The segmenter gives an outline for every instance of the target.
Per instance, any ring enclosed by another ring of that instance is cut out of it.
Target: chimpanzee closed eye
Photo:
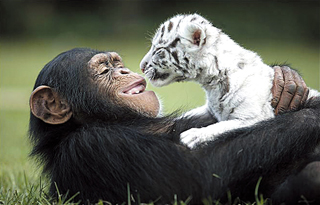
[[[315,151],[320,142],[320,98],[315,98],[308,102],[304,108],[296,112],[290,112],[248,128],[231,131],[214,141],[199,145],[196,149],[190,150],[179,142],[180,133],[192,127],[200,127],[216,122],[213,116],[202,116],[195,118],[178,117],[174,115],[160,117],[160,103],[154,92],[146,90],[146,82],[144,78],[124,67],[120,56],[113,52],[104,52],[88,49],[73,49],[60,54],[47,64],[39,74],[30,98],[30,118],[29,133],[33,148],[31,155],[38,158],[50,183],[50,195],[56,198],[58,193],[70,197],[75,196],[72,201],[88,204],[96,203],[100,200],[112,203],[122,203],[128,200],[128,190],[134,202],[153,202],[157,204],[171,203],[176,195],[178,200],[190,199],[190,204],[201,204],[204,199],[220,200],[223,204],[238,197],[244,201],[254,201],[257,182],[262,176],[259,191],[265,199],[270,198],[275,205],[282,202],[297,203],[302,196],[316,203],[320,201],[318,193],[319,182],[312,179],[320,177],[319,163],[320,157]],[[106,71],[108,67],[113,71],[107,73],[110,77],[94,77]],[[106,60],[113,66],[107,67]],[[301,184],[305,181],[311,182],[306,184]]]
[[[109,70],[111,69],[107,68],[103,70],[99,75],[107,74],[107,73],[111,71]]]

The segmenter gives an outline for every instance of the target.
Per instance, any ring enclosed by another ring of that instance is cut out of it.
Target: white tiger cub
[[[209,112],[215,116],[219,122],[215,124],[202,128],[194,128],[186,131],[181,134],[181,141],[190,147],[194,147],[197,143],[212,140],[221,133],[237,128],[253,125],[257,122],[274,117],[274,113],[271,103],[272,96],[271,91],[274,74],[274,70],[263,62],[261,58],[255,53],[245,49],[236,43],[219,29],[215,27],[208,21],[196,13],[192,15],[178,15],[161,24],[153,38],[151,48],[141,61],[140,67],[152,84],[156,86],[163,86],[173,82],[182,81],[195,81],[201,84],[205,91],[207,99],[205,105],[188,112],[187,115],[202,115]],[[310,90],[308,98],[312,96],[319,95],[318,91]]]

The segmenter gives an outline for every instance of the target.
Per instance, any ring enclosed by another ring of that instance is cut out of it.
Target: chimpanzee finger
[[[292,110],[297,110],[300,106],[304,104],[305,100],[303,102],[303,98],[306,96],[305,93],[306,91],[308,94],[308,88],[305,83],[301,77],[296,71],[292,70],[293,77],[297,87],[296,88],[296,92],[290,104],[289,109]]]
[[[272,90],[272,95],[273,97],[271,101],[271,104],[273,108],[276,108],[279,102],[280,98],[281,95],[284,87],[284,79],[282,71],[280,67],[278,66],[274,66],[273,68],[275,72],[274,77]]]
[[[301,106],[305,105],[306,102],[308,97],[309,92],[309,88],[307,86],[304,81],[302,81],[302,85],[304,89],[304,93],[301,101]],[[301,76],[300,77],[301,79]]]
[[[306,102],[308,98],[309,93],[309,89],[307,86],[304,90],[304,95],[301,101],[301,104],[302,106],[305,105]]]
[[[294,81],[294,77],[293,76],[290,68],[286,66],[282,66],[281,69],[283,73],[285,82],[284,83],[284,89],[280,98],[278,106],[276,107],[275,114],[279,114],[283,113],[288,110],[291,101],[296,91],[296,85]]]

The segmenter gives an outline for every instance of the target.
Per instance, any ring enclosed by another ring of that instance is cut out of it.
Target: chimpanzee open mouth
[[[130,86],[122,92],[125,94],[133,95],[135,94],[139,94],[144,92],[146,88],[146,83],[145,79],[140,79],[142,80],[139,80],[130,85]]]

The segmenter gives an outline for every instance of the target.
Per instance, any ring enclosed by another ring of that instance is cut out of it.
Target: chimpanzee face
[[[124,67],[121,57],[116,53],[113,52],[93,54],[93,57],[88,56],[90,60],[84,60],[86,56],[90,51],[82,49],[75,49],[66,53],[62,53],[46,65],[40,78],[39,86],[35,88],[30,97],[30,108],[33,115],[48,124],[62,124],[68,121],[72,116],[79,122],[83,121],[83,113],[86,106],[92,106],[92,110],[96,110],[103,109],[104,103],[108,109],[108,104],[112,103],[116,109],[123,107],[132,109],[144,115],[155,117],[159,114],[160,106],[159,101],[154,92],[145,90],[146,86],[146,82],[144,78]],[[83,101],[89,102],[97,100],[98,104],[87,104],[82,107]],[[99,114],[108,113],[109,110],[100,110]],[[86,67],[88,72],[82,72]],[[87,89],[89,85],[91,89]]]
[[[145,79],[141,76],[137,74],[130,71],[129,69],[125,68],[121,58],[117,53],[113,52],[106,53],[100,53],[93,56],[89,62],[89,70],[92,75],[91,77],[93,84],[99,86],[99,92],[102,96],[105,95],[114,99],[111,101],[120,105],[127,106],[141,113],[149,115],[154,117],[159,114],[160,106],[159,100],[153,91],[146,91],[146,83]]]

